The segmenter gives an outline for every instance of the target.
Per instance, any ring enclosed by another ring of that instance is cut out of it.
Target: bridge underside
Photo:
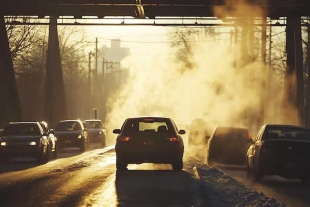
[[[21,116],[19,103],[11,57],[5,26],[4,16],[12,16],[35,17],[39,18],[52,17],[57,18],[59,17],[70,16],[76,19],[80,19],[84,17],[92,17],[103,18],[107,16],[120,17],[125,17],[129,16],[139,19],[154,19],[157,17],[215,17],[223,20],[227,17],[260,17],[265,23],[266,17],[274,19],[282,17],[286,17],[291,24],[287,24],[287,33],[292,35],[287,35],[288,44],[292,47],[287,47],[287,61],[288,69],[287,73],[297,73],[298,77],[302,76],[302,58],[299,58],[302,50],[301,46],[300,21],[300,16],[310,16],[310,9],[308,8],[309,0],[244,0],[240,1],[226,0],[26,0],[0,0],[0,47],[0,79],[0,96],[2,100],[8,100],[5,105],[0,104],[0,111],[2,115],[0,122],[19,120]],[[66,115],[66,110],[60,108],[65,107],[64,86],[55,84],[55,80],[61,80],[62,78],[57,33],[57,29],[55,25],[50,30],[48,65],[47,72],[55,75],[47,75],[46,80],[46,92],[45,103],[46,117],[50,122],[54,122]],[[288,90],[292,92],[292,101],[297,107],[301,108],[303,93],[300,83],[298,87],[293,89],[293,84],[297,80],[291,80],[289,75],[287,79]],[[265,60],[266,52],[266,24],[262,25],[262,56]],[[56,92],[62,94],[58,104],[50,99]],[[264,117],[264,100],[262,97],[261,118],[260,122],[263,123],[262,117]],[[233,4],[225,3],[228,2],[248,2],[248,5]],[[299,51],[299,55],[295,56]],[[57,117],[53,117],[56,113]]]
[[[244,5],[233,3],[229,4],[229,2],[240,2],[238,1],[212,0],[26,0],[1,0],[0,7],[0,14],[7,16],[37,16],[41,18],[48,16],[73,16],[76,18],[81,18],[84,16],[97,16],[98,18],[102,18],[106,16],[130,16],[138,18],[148,18],[152,19],[159,16],[176,17],[218,17],[215,11],[219,9],[221,10],[225,10],[227,16],[244,16],[253,15],[253,12],[247,12],[250,11],[254,11],[258,9],[265,12],[265,16],[274,18],[294,16],[309,16],[310,14],[308,7],[309,2],[305,0],[245,0],[241,2],[250,2],[246,5]],[[235,12],[238,5],[238,11],[243,7],[246,8],[246,12]]]

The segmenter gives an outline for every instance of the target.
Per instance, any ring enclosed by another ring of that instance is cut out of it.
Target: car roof
[[[217,126],[216,129],[241,129],[248,130],[248,128],[246,127],[235,127],[221,126]]]
[[[141,119],[146,118],[161,119],[171,119],[167,117],[152,116],[138,116],[136,117],[131,117],[127,119]]]
[[[59,122],[80,122],[82,121],[77,119],[75,120],[62,120]]]
[[[101,123],[101,120],[99,119],[87,119],[89,120],[84,120],[85,122],[88,121],[100,121]]]
[[[36,122],[28,121],[26,122],[9,122],[10,125],[21,124],[37,124],[40,122]]]
[[[291,128],[295,128],[306,129],[310,130],[310,128],[305,126],[294,125],[280,124],[267,124],[264,126],[269,127],[280,127]]]

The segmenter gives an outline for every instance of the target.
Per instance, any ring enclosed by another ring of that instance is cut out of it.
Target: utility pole
[[[96,38],[96,44],[95,59],[95,67],[96,77],[98,74],[98,38]]]
[[[88,97],[88,108],[87,106],[88,113],[87,113],[90,119],[91,115],[90,117],[91,109],[91,56],[94,54],[91,52],[89,52],[88,68],[88,92],[89,90]]]

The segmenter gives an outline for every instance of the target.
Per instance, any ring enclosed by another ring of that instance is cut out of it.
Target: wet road
[[[115,151],[111,148],[99,149],[99,146],[93,145],[90,151],[81,154],[77,148],[64,149],[60,152],[57,160],[54,160],[44,165],[37,165],[32,159],[14,160],[9,163],[2,163],[0,167],[0,207],[25,206],[59,206],[63,207],[78,206],[103,206],[107,207],[140,206],[193,206],[197,207],[202,206],[209,206],[201,195],[200,184],[193,173],[193,167],[185,162],[185,167],[183,171],[178,172],[172,171],[171,165],[154,165],[150,164],[134,165],[129,165],[129,170],[120,173],[116,173],[115,166]]]
[[[299,179],[288,179],[277,176],[266,176],[260,181],[256,183],[252,182],[251,179],[246,177],[246,171],[244,167],[237,166],[221,165],[217,165],[218,168],[238,181],[242,183],[247,187],[256,191],[261,192],[270,197],[273,197],[280,202],[290,207],[310,207],[310,188],[302,184]]]

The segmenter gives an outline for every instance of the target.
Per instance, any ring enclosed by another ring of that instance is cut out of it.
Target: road
[[[92,145],[90,151],[81,154],[77,148],[63,149],[59,154],[58,159],[51,161],[44,165],[37,165],[35,161],[31,159],[15,159],[8,163],[2,163],[0,167],[0,206],[3,207],[21,206],[25,207],[36,206],[44,206],[48,207],[56,206],[60,207],[81,206],[97,206],[112,207],[135,206],[208,206],[201,193],[199,183],[193,172],[193,168],[185,162],[185,167],[183,171],[177,172],[173,171],[170,165],[154,165],[150,164],[134,165],[129,165],[129,170],[121,173],[116,173],[115,166],[115,153],[113,148],[100,149],[99,146]]]
[[[280,202],[290,207],[310,207],[310,188],[302,184],[299,179],[288,179],[277,176],[266,176],[260,181],[256,183],[252,182],[251,179],[246,177],[246,172],[244,167],[237,166],[221,165],[217,165],[218,168],[238,181],[242,183],[247,187],[256,191],[261,192],[268,196],[276,199]]]

